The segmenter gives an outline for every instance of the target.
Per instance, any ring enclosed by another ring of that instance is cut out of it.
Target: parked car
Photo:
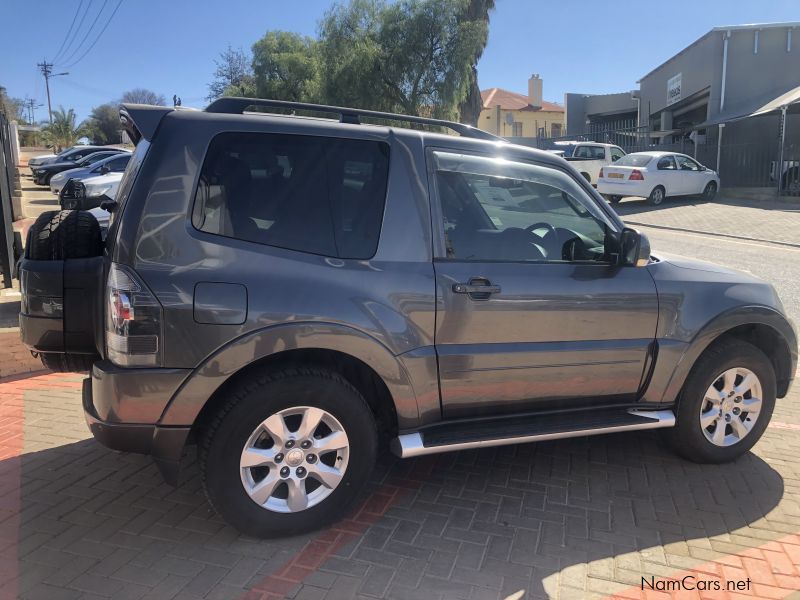
[[[81,180],[71,179],[65,184],[59,196],[59,203],[63,209],[72,210],[89,210],[102,205],[106,201],[114,200],[124,173],[118,172],[110,173]]]
[[[33,179],[36,184],[49,186],[51,178],[55,175],[62,172],[76,168],[86,168],[91,166],[104,159],[121,154],[128,153],[124,151],[113,149],[94,152],[77,161],[61,161],[53,162],[37,167],[33,170]]]
[[[652,151],[632,153],[616,162],[613,166],[603,167],[599,177],[597,188],[610,202],[615,203],[625,196],[633,196],[647,198],[652,205],[660,205],[667,197],[680,196],[696,196],[701,195],[708,200],[713,200],[720,186],[720,179],[716,172],[702,165],[689,156],[678,153]]]
[[[114,154],[87,166],[74,168],[69,170],[58,173],[50,178],[50,188],[53,193],[58,195],[66,182],[71,179],[78,181],[111,173],[123,173],[131,157],[131,152],[124,152],[122,153]]]
[[[610,165],[626,155],[620,147],[610,144],[587,142],[557,142],[558,147],[554,152],[563,151],[563,157],[591,184],[596,186],[600,170],[603,166]]]
[[[44,165],[54,162],[69,162],[76,163],[93,152],[110,149],[108,146],[76,145],[57,154],[51,155],[40,155],[29,160],[28,165],[33,174],[35,168]]]
[[[770,182],[777,182],[780,177],[781,181],[781,190],[790,195],[800,195],[800,161],[792,160],[784,160],[780,169],[778,165],[780,161],[771,161],[770,166]]]
[[[86,421],[97,440],[113,449],[151,454],[168,481],[176,483],[184,447],[196,443],[207,498],[228,522],[251,536],[275,536],[311,530],[340,517],[367,481],[382,441],[401,457],[614,432],[665,428],[677,452],[695,462],[726,463],[749,451],[766,429],[777,397],[785,397],[797,368],[797,338],[773,286],[752,276],[691,259],[651,253],[646,236],[630,229],[575,169],[549,153],[507,143],[464,124],[342,108],[226,96],[199,113],[123,104],[122,123],[137,146],[117,191],[105,245],[96,218],[82,210],[44,213],[32,226],[21,271],[21,338],[55,371],[91,371],[82,388]],[[373,118],[451,128],[461,137],[413,129],[359,124]],[[246,112],[251,107],[332,114],[337,120]]]

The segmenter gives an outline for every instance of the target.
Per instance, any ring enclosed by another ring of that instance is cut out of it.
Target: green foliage
[[[257,97],[297,101],[317,101],[319,94],[319,83],[320,75],[317,51],[317,42],[310,38],[286,31],[270,31],[252,46],[255,93]]]
[[[157,94],[157,93],[145,88],[135,88],[125,92],[121,98],[120,103],[145,104],[161,106],[165,105],[165,97],[161,94]]]
[[[294,101],[313,102],[444,118],[458,118],[459,112],[480,111],[476,66],[488,39],[488,15],[494,6],[494,0],[399,0],[390,3],[385,0],[351,0],[334,6],[325,15],[320,25],[319,40],[284,31],[270,31],[252,46],[252,78],[242,66],[242,52],[229,49],[222,53],[210,88],[212,94],[239,95]]]
[[[63,106],[52,112],[52,124],[45,125],[42,129],[43,138],[46,145],[59,151],[64,148],[75,145],[80,137],[85,135],[83,124],[76,126],[76,115],[74,109],[64,110]]]
[[[8,96],[5,87],[0,86],[0,112],[4,113],[9,120],[15,120],[21,123],[26,123],[23,113],[24,100]]]
[[[212,101],[224,95],[234,95],[238,96],[251,95],[255,93],[254,80],[252,73],[251,62],[248,56],[241,48],[235,49],[228,45],[227,49],[220,53],[220,57],[214,61],[216,67],[212,82],[208,85],[209,91],[207,100]]]
[[[455,118],[468,89],[473,61],[485,44],[485,23],[463,18],[469,6],[468,0],[402,0],[389,4],[381,0],[354,0],[348,5],[336,5],[324,18],[321,28],[321,52],[324,68],[323,94],[328,102],[368,108],[447,118]]]
[[[120,143],[121,138],[120,133],[121,128],[117,104],[107,103],[93,108],[90,116],[84,124],[85,135],[89,137],[92,143],[99,145],[114,144]]]

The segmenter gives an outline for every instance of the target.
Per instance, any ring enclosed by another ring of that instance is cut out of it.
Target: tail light
[[[637,169],[634,169],[631,173],[629,177],[629,180],[634,181],[643,181],[644,177],[641,171]]]
[[[107,357],[117,366],[159,366],[161,362],[161,350],[160,346],[162,315],[162,309],[159,302],[132,270],[112,262],[106,286],[106,345]]]
[[[598,177],[601,178],[605,177],[604,176],[604,172],[602,167],[601,166]]]

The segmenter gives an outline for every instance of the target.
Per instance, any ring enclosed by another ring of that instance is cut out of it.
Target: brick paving
[[[800,229],[800,199],[795,202],[757,202],[725,198],[723,191],[714,203],[691,198],[667,199],[662,205],[655,207],[640,199],[626,199],[613,207],[626,222],[633,225],[645,225],[700,232],[742,239],[775,242],[800,247],[797,233]]]
[[[642,576],[666,583],[689,573],[698,579],[751,580],[750,589],[737,595],[684,593],[681,598],[785,598],[800,587],[800,471],[795,458],[800,452],[800,392],[780,401],[771,427],[754,451],[732,465],[700,466],[673,457],[657,433],[626,434],[472,451],[408,461],[382,457],[368,492],[345,519],[323,532],[286,539],[261,541],[237,533],[211,513],[201,491],[197,466],[190,457],[178,489],[164,484],[149,458],[108,451],[90,439],[80,411],[80,376],[47,373],[0,380],[0,598],[190,598],[267,600],[328,598],[465,599],[504,598],[523,590],[525,598],[670,597],[663,592],[642,593]]]

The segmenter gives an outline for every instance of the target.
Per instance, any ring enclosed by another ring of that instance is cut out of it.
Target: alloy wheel
[[[761,383],[755,373],[748,369],[736,366],[721,373],[707,389],[702,403],[699,417],[700,425],[707,440],[716,446],[727,447],[736,444],[749,434],[757,421],[761,408],[763,395]]]
[[[255,503],[270,511],[284,513],[295,513],[317,505],[328,497],[341,482],[346,471],[349,457],[349,439],[340,422],[331,413],[316,407],[300,406],[282,410],[266,419],[256,427],[245,444],[240,457],[240,470],[241,480],[246,492]]]

